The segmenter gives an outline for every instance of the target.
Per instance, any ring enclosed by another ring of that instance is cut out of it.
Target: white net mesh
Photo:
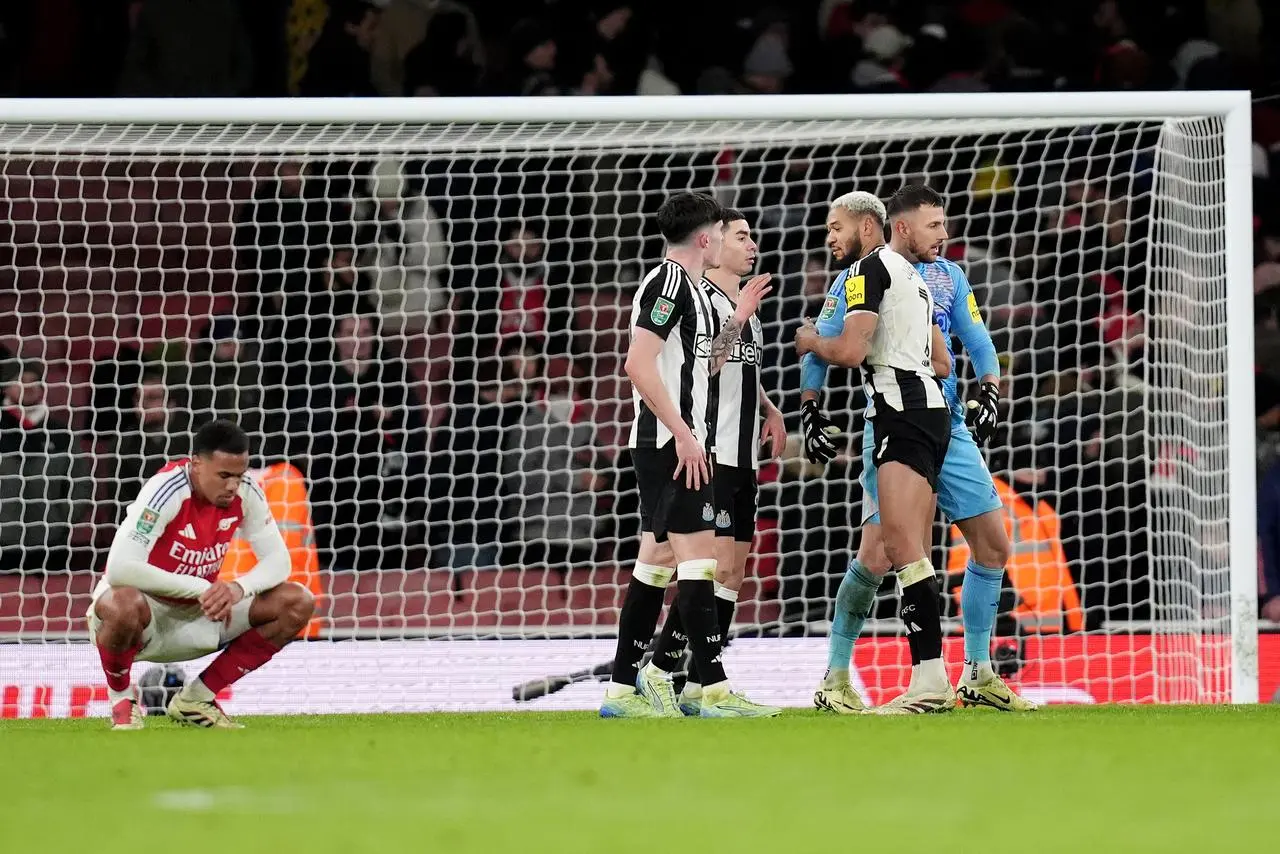
[[[632,288],[662,249],[649,217],[671,191],[703,188],[748,214],[762,248],[760,265],[783,283],[765,309],[765,387],[796,429],[799,380],[790,337],[800,318],[816,311],[832,275],[822,244],[827,200],[856,187],[886,196],[908,180],[926,180],[949,197],[950,256],[966,268],[1005,366],[1005,420],[989,459],[1006,492],[1015,553],[998,632],[1001,664],[1026,691],[1057,700],[1223,700],[1229,696],[1225,291],[1223,134],[1220,120],[1096,119],[1063,120],[563,122],[474,125],[0,125],[0,345],[7,351],[0,502],[3,524],[0,620],[0,654],[32,674],[58,673],[54,715],[94,701],[94,661],[83,641],[86,600],[123,507],[163,461],[183,456],[193,426],[217,413],[248,427],[295,554],[295,573],[322,601],[311,639],[244,684],[242,710],[334,709],[341,687],[304,659],[357,664],[372,691],[365,708],[501,707],[513,683],[603,662],[638,538],[638,506],[625,446],[631,396],[621,371]],[[831,373],[829,410],[851,426],[851,453],[820,475],[792,455],[764,469],[756,551],[738,607],[729,671],[761,700],[800,704],[820,671],[831,596],[857,543],[860,395],[848,373]],[[854,663],[873,700],[897,690],[909,663],[887,586]],[[964,566],[941,524],[935,554],[940,569]],[[596,689],[576,685],[542,704],[591,705]]]

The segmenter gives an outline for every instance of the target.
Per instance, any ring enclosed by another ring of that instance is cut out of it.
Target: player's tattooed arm
[[[744,323],[735,316],[728,320],[717,337],[712,341],[710,349],[710,373],[713,375],[717,374],[728,360],[733,347],[740,338]]]
[[[765,273],[753,277],[743,286],[738,295],[736,311],[728,320],[718,336],[712,341],[710,352],[710,374],[716,375],[727,361],[734,346],[740,338],[744,326],[755,313],[762,299],[770,293],[772,289],[769,285],[771,274]]]

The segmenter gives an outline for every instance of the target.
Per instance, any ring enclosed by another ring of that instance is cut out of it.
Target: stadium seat
[[[32,573],[20,575],[0,575],[0,634],[37,634],[58,635],[85,629],[84,616],[88,608],[95,577],[89,573]]]

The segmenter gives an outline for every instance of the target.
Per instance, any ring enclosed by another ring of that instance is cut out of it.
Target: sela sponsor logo
[[[218,530],[224,532],[232,528],[235,524],[239,522],[239,517],[229,517],[220,520],[218,524]]]
[[[742,363],[748,365],[760,365],[763,359],[763,348],[758,342],[747,342],[739,339],[731,347],[727,361]],[[694,355],[699,358],[710,358],[713,339],[710,335],[700,334],[695,338]]]
[[[192,549],[176,541],[171,544],[168,553],[169,557],[179,562],[178,566],[172,570],[175,574],[201,576],[216,574],[229,550],[229,543],[222,543],[202,549]]]

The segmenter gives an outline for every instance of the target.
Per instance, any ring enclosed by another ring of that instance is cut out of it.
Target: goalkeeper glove
[[[826,464],[836,457],[836,449],[827,431],[837,432],[838,428],[820,411],[816,400],[810,399],[801,403],[801,421],[804,438],[805,457],[812,464]]]
[[[996,383],[982,382],[978,399],[969,401],[966,416],[966,425],[970,430],[979,446],[985,446],[994,436],[997,427],[999,389]]]

